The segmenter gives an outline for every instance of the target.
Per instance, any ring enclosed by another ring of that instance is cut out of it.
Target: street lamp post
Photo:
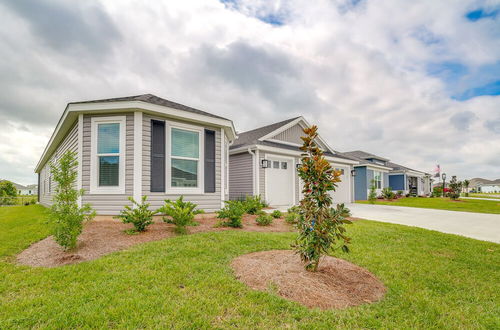
[[[443,191],[442,196],[445,197],[445,187],[446,173],[442,173],[443,187]]]

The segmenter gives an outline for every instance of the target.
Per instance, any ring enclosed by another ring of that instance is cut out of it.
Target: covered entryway
[[[340,166],[335,164],[331,164],[333,168],[341,172],[340,180],[342,181],[337,183],[337,187],[335,191],[330,193],[335,204],[342,203],[351,203],[351,188],[350,171],[349,167]]]
[[[289,158],[273,156],[266,157],[270,162],[270,167],[266,169],[266,199],[271,206],[289,206],[294,204],[294,168],[293,159]]]

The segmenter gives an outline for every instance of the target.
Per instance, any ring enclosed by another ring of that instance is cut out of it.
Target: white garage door
[[[335,191],[331,193],[332,198],[334,203],[350,203],[350,171],[348,167],[339,166],[339,165],[332,164],[332,167],[337,170],[340,170],[342,174],[341,174],[340,178],[342,181],[337,183],[337,187]]]
[[[270,160],[270,167],[266,169],[266,191],[267,193],[266,198],[271,206],[288,206],[293,204],[293,189],[294,177],[293,160],[289,159],[274,157],[269,157],[266,159]]]

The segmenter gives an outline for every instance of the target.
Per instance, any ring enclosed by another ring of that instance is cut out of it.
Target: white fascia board
[[[300,157],[303,153],[299,151],[290,150],[276,147],[257,145],[253,145],[247,146],[230,150],[230,155],[246,152],[249,148],[252,150],[258,150],[275,153],[285,155],[292,156],[296,156]],[[359,163],[357,161],[340,158],[328,156],[324,156],[327,160],[332,162],[352,165]]]
[[[232,121],[189,112],[168,107],[149,103],[141,101],[123,101],[119,102],[78,103],[68,104],[55,129],[35,169],[35,173],[39,173],[42,167],[46,162],[59,143],[66,134],[71,125],[79,114],[89,114],[103,112],[117,112],[141,110],[146,113],[161,114],[172,117],[202,124],[209,124],[224,128],[226,135],[231,143],[236,139],[237,135]]]
[[[373,169],[377,170],[381,170],[385,172],[392,170],[392,168],[375,164],[360,164],[358,165],[354,165],[354,167],[365,167],[369,168],[373,170]]]

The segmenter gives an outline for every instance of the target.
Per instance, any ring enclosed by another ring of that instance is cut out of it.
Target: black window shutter
[[[215,131],[209,130],[205,130],[205,150],[204,157],[205,155],[204,174],[204,185],[205,193],[212,193],[216,191],[215,176],[216,172],[215,163],[216,148],[215,137]]]
[[[165,131],[165,122],[156,120],[151,120],[151,183],[150,192],[165,192],[165,154],[166,150]]]

